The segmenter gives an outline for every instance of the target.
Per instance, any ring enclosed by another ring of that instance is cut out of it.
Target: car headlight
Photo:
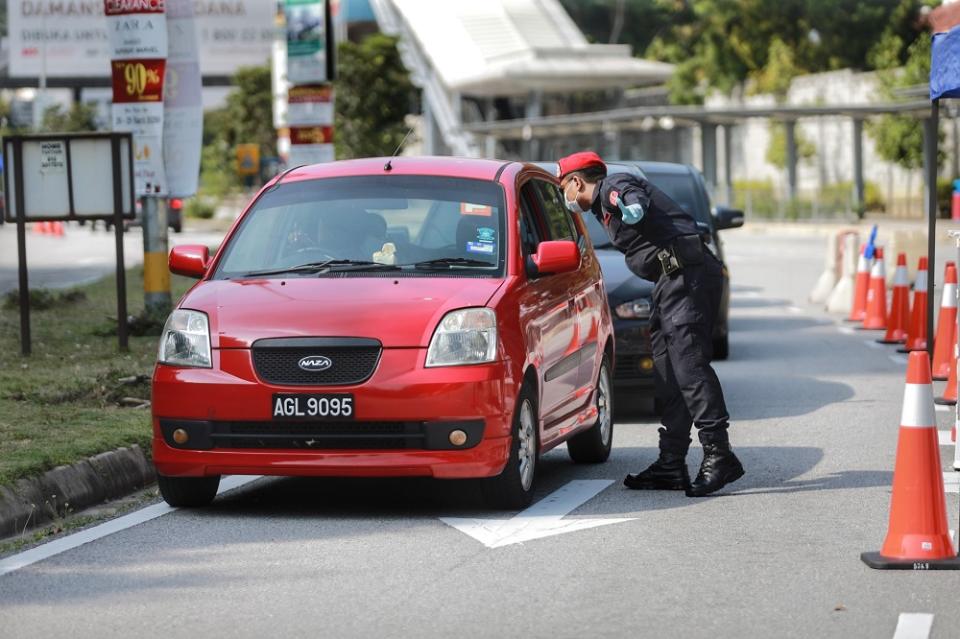
[[[426,367],[433,367],[478,364],[495,361],[497,351],[497,339],[496,316],[493,310],[486,308],[470,308],[450,312],[445,315],[437,327],[430,342],[426,360]]]
[[[648,298],[639,298],[618,305],[615,309],[615,314],[622,319],[646,319],[651,316],[652,306],[652,301]]]
[[[208,318],[205,313],[191,310],[174,310],[166,321],[161,337],[158,353],[158,362],[165,364],[175,366],[212,368]]]

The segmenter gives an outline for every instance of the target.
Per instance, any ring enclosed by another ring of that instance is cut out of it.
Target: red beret
[[[598,167],[605,168],[605,164],[597,153],[590,151],[584,151],[575,153],[560,159],[558,163],[558,178],[562,179],[567,175],[572,172],[594,167]]]

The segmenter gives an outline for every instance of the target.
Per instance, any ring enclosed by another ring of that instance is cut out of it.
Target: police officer
[[[658,459],[647,470],[627,476],[623,483],[630,489],[683,490],[692,498],[707,495],[740,478],[745,470],[730,448],[727,431],[729,418],[718,378],[711,365],[713,328],[719,311],[722,289],[722,264],[704,244],[694,219],[649,181],[626,174],[607,175],[605,164],[595,152],[582,152],[560,159],[558,173],[568,209],[576,215],[590,210],[604,226],[614,246],[625,255],[626,264],[634,274],[655,283],[650,327],[653,350],[656,392],[663,406]],[[704,454],[698,475],[691,484],[685,459],[690,442],[691,423],[697,427]]]

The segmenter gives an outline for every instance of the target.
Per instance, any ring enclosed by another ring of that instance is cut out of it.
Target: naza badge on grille
[[[299,368],[306,371],[313,372],[321,372],[329,369],[333,366],[333,362],[329,357],[313,355],[301,358],[298,363]]]

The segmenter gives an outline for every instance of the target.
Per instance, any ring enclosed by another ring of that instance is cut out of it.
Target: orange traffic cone
[[[957,338],[957,270],[954,262],[947,262],[936,336],[934,343],[932,377],[936,380],[945,380],[949,375],[949,361],[953,354]]]
[[[949,374],[943,396],[935,399],[935,403],[941,405],[956,405],[958,399],[957,390],[957,359],[955,350],[954,357],[951,358],[949,364]],[[955,425],[951,441],[956,441]]]
[[[875,252],[875,259],[870,276],[867,300],[867,310],[862,329],[867,330],[885,330],[887,325],[887,303],[886,278],[883,249],[878,247]]]
[[[910,321],[907,340],[905,347],[897,350],[904,353],[927,349],[927,296],[928,258],[925,256],[920,258],[914,286],[914,291]]]
[[[853,303],[853,307],[847,321],[854,322],[860,322],[864,320],[866,316],[867,300],[870,277],[870,260],[865,256],[866,249],[866,245],[862,245],[858,261],[855,282]]]
[[[64,231],[64,227],[62,222],[59,221],[51,223],[51,231],[54,236],[61,237],[65,235]]]
[[[877,341],[883,344],[892,344],[905,343],[907,336],[907,329],[910,315],[909,300],[909,285],[906,264],[906,257],[905,253],[899,253],[893,283],[893,294],[888,322],[888,328],[885,337]]]
[[[940,569],[959,570],[960,566],[947,525],[945,499],[937,429],[932,397],[932,388],[928,355],[923,351],[910,353],[894,472],[888,531],[885,541],[880,551],[861,554],[861,558],[870,568],[923,570]]]

